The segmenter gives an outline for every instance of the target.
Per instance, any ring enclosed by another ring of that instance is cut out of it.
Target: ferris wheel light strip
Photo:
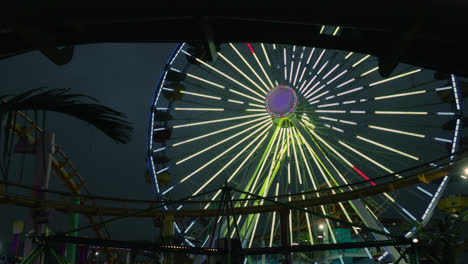
[[[455,76],[454,74],[451,74],[451,81],[453,89],[454,96],[455,98],[456,108],[459,112],[460,108],[460,104],[458,96],[457,85],[456,81]]]
[[[349,100],[351,101],[345,101],[341,103],[343,104],[349,104],[356,103],[356,100]]]
[[[266,130],[265,130],[261,133],[255,138],[245,147],[233,158],[227,163],[217,172],[200,187],[197,191],[192,194],[192,196],[196,195],[201,191],[210,183],[231,164],[243,153],[256,141],[268,131]],[[246,137],[240,141],[223,152],[196,171],[195,171],[186,177],[192,176],[203,168],[207,166],[218,159],[223,156],[234,148],[266,127],[269,124],[266,124],[250,134]],[[184,181],[179,181],[182,182]]]
[[[206,134],[193,138],[181,142],[175,143],[170,147],[175,147],[180,145],[194,141],[210,136],[217,134],[246,125],[252,123],[261,121],[269,117],[267,116],[249,121],[242,123],[229,127],[222,129]],[[182,162],[179,162],[175,164],[177,165]]]
[[[338,152],[332,147],[324,140],[319,136],[312,130],[309,128],[308,128],[310,132],[326,146],[331,150],[339,157],[350,167],[355,167],[351,163]]]
[[[329,91],[326,91],[308,100],[309,102],[319,98],[329,93]],[[325,86],[322,86],[318,89],[320,90]]]
[[[442,138],[436,137],[434,137],[434,140],[442,142],[451,143],[452,143],[452,140]]]
[[[262,122],[246,130],[236,134],[205,149],[201,151],[190,156],[188,157],[191,158],[204,152],[231,139],[238,136],[243,133],[248,131],[261,125],[263,125],[258,129],[247,136],[226,150],[210,161],[206,163],[202,166],[185,177],[181,180],[180,179],[180,183],[182,183],[187,180],[200,171],[221,157],[244,141],[249,138],[262,129],[264,129],[268,124],[264,124],[267,122]],[[202,188],[201,188],[197,191],[196,191],[194,195],[198,193],[198,192],[202,190]],[[212,179],[209,180],[206,184],[210,182]]]
[[[264,107],[266,106],[257,104],[249,103],[247,104],[250,106],[262,108],[266,108]]]
[[[360,77],[363,77],[379,69],[379,67],[378,66],[368,71],[361,74]]]
[[[349,52],[345,58],[343,59],[346,60],[353,54],[353,53],[354,52]]]
[[[418,69],[405,73],[388,78],[369,84],[369,88],[370,87],[383,83],[396,79],[413,74],[421,71],[421,69]]]
[[[164,147],[157,149],[153,150],[153,153],[159,152],[166,149],[166,147]]]
[[[296,83],[299,71],[300,71],[301,63],[301,62],[300,60],[297,68],[295,74],[293,85],[294,87],[296,84]]]
[[[229,44],[231,47],[237,54],[248,67],[254,74],[258,79],[265,87],[267,90],[268,92],[269,88],[268,87],[253,68],[252,67],[245,59],[242,55],[235,47],[232,43],[229,43]]]
[[[327,82],[327,85],[331,84],[333,82],[343,75],[343,74],[347,73],[347,70],[342,71],[341,73],[334,77],[330,80]]]
[[[394,129],[386,128],[372,125],[368,125],[369,128],[371,128],[384,131],[390,132],[412,136],[421,138],[425,138],[426,136],[422,134],[420,134],[408,132],[403,131]]]
[[[327,65],[329,61],[326,61],[322,66],[317,73],[318,76]]]
[[[393,171],[388,168],[384,166],[378,162],[369,157],[364,154],[353,148],[347,144],[341,141],[337,141],[340,142],[338,143],[344,146],[355,153],[369,161],[375,165],[379,167],[389,173],[394,173]]]
[[[325,25],[322,25],[320,32],[320,34],[322,34],[325,28]]]
[[[224,111],[224,109],[222,108],[181,108],[175,107],[177,108],[173,108],[173,110],[180,111]]]
[[[273,213],[271,229],[270,234],[270,238],[269,247],[272,247],[274,235],[274,227],[275,223],[276,211],[273,212]],[[277,181],[276,187],[275,196],[278,196],[279,190],[279,184]],[[274,199],[277,201],[277,198]]]
[[[314,70],[321,59],[324,54],[326,50],[324,49],[321,53],[313,66],[312,70],[313,68]]]
[[[436,88],[435,91],[452,90],[451,89],[453,88],[450,86],[446,86],[448,87],[444,87]]]
[[[314,88],[321,83],[319,82],[321,81],[317,82],[305,95],[304,93],[304,96],[306,99],[310,97],[324,88],[325,88],[325,85],[323,85],[317,89],[315,91]]]
[[[299,184],[303,185],[302,184],[302,177],[300,171],[297,155],[295,147],[295,142],[294,140],[292,128],[290,127],[288,130],[289,136],[291,137],[293,153],[294,155],[295,163],[298,176]],[[299,146],[299,143],[298,144]]]
[[[235,93],[239,95],[250,99],[258,102],[263,103],[263,101],[257,98],[255,98],[251,96],[245,94],[241,92],[231,89],[229,89],[229,91]]]
[[[428,92],[425,90],[419,90],[421,91],[416,91],[412,92],[404,93],[389,95],[385,96],[375,97],[374,100],[380,100],[384,99],[400,97],[405,96],[413,95],[418,94],[422,94]]]
[[[402,207],[401,206],[402,211],[408,215],[413,221],[417,221],[417,220],[409,211]]]
[[[340,123],[343,123],[353,125],[357,125],[357,123],[352,121],[343,120],[339,120]]]
[[[261,43],[261,46],[265,57],[269,66],[271,67],[271,64],[265,48],[263,43]]]
[[[338,122],[338,119],[332,118],[321,116],[319,116],[319,119],[322,119],[332,121]]]
[[[298,82],[300,83],[302,80],[305,72],[307,68],[305,67],[304,67]]]
[[[244,102],[236,100],[229,99],[226,101],[239,104],[246,104]]]
[[[325,97],[325,100],[329,100],[336,97],[335,95],[333,95]]]
[[[320,113],[346,113],[346,110],[316,110],[313,112]]]
[[[310,86],[315,79],[316,79],[317,75],[313,75],[315,76],[307,83],[307,81],[306,79],[303,84],[303,86],[306,82],[307,84],[308,85],[306,85],[303,90],[301,85],[301,88],[299,90],[300,94],[302,92],[304,92],[303,96],[305,97],[307,95],[312,91],[314,87],[318,85],[320,82],[318,81],[308,92],[307,90],[309,86]],[[306,94],[306,90],[307,92]]]
[[[274,154],[273,155],[271,164],[269,172],[267,176],[266,182],[266,186],[270,186],[269,185],[271,176],[272,176],[273,170],[276,164],[276,160],[278,152],[278,148],[280,144],[281,140],[277,140]],[[284,129],[280,129],[279,138],[283,138]],[[267,196],[269,188],[267,187],[264,191],[262,195],[265,196]]]
[[[315,50],[315,46],[314,49],[313,47],[309,55],[308,59],[306,63],[308,65],[310,61]]]
[[[455,115],[455,113],[451,112],[438,112],[435,114],[440,115]]]
[[[314,180],[308,163],[301,145],[299,142],[300,142],[298,134],[297,129],[293,129],[295,138],[299,149],[302,157],[306,166],[307,172],[309,173],[309,177],[310,177],[315,190],[317,189],[317,187]],[[301,138],[303,138],[302,136],[301,134]],[[318,196],[318,193],[317,194]]]
[[[357,66],[365,60],[371,56],[369,55],[367,55],[360,60],[351,66],[353,67],[353,68]]]
[[[322,77],[322,80],[326,79],[329,75],[333,73],[340,65],[341,64],[339,64],[335,65],[327,74],[324,75],[326,76]]]
[[[332,35],[335,36],[336,36],[336,35],[338,32],[340,28],[338,25]]]
[[[171,128],[178,128],[195,126],[200,125],[216,123],[220,122],[236,120],[255,117],[261,116],[265,116],[265,114],[253,114],[251,115],[240,116],[229,118],[219,119],[215,120],[205,121],[194,123],[189,124],[177,125],[176,125]]]
[[[417,157],[406,153],[393,148],[387,146],[369,139],[360,136],[356,136],[356,138],[357,138],[364,141],[380,147],[396,153],[401,155],[415,160],[419,160],[419,158]]]
[[[190,77],[197,80],[201,81],[216,87],[223,89],[225,89],[225,87],[216,83],[213,82],[191,74],[190,73],[186,73],[186,76]]]
[[[430,197],[433,197],[433,194],[419,186],[416,187],[416,188]]]
[[[244,111],[251,112],[265,112],[265,109],[247,109]]]
[[[213,96],[202,94],[191,92],[184,91],[180,91],[180,93],[185,94],[201,97],[212,99],[218,100],[222,100],[221,99],[220,97]]]
[[[366,112],[367,111],[357,110],[350,110],[350,113],[357,114],[365,114]]]
[[[344,133],[344,130],[334,126],[331,127],[331,128],[336,131],[343,133]]]
[[[270,85],[269,89],[268,88],[267,86],[267,90],[269,90],[273,88],[273,86],[274,86],[265,70],[263,66],[260,62],[257,56],[256,57],[256,53],[253,50],[250,44],[251,43],[247,43],[247,44],[249,47],[257,63],[260,67],[262,71]]]
[[[266,94],[266,91],[261,88],[258,84],[249,77],[242,71],[229,60],[225,57],[219,52],[218,51],[218,55],[224,60],[232,67],[238,72],[245,78],[248,80],[255,86],[264,93]],[[249,91],[255,94],[260,97],[262,97],[262,95],[261,95],[255,91],[249,88],[247,88]]]
[[[374,111],[375,114],[389,114],[406,115],[426,115],[429,113],[425,112],[415,112],[395,111]]]
[[[355,79],[356,78],[351,78],[353,79],[350,79],[341,84],[336,87],[339,88],[348,84],[354,81]]]
[[[337,96],[341,96],[347,94],[352,93],[356,91],[362,90],[364,88],[362,87],[358,87],[350,90],[348,90],[344,92],[338,93]]]

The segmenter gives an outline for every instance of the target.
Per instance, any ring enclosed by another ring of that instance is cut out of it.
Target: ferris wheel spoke
[[[366,142],[382,148],[388,150],[406,157],[417,161],[419,160],[419,158],[415,156],[409,154],[398,150],[385,145],[377,142],[360,136],[356,136],[356,138]]]
[[[266,116],[265,115],[264,113],[260,114],[256,114],[241,116],[234,117],[230,118],[226,118],[214,120],[204,121],[193,123],[180,125],[176,125],[172,126],[173,129],[178,128],[190,127],[208,124],[218,123],[223,122],[237,120],[250,118],[262,116]]]
[[[229,43],[229,44],[231,47],[241,59],[257,78],[263,85],[266,89],[266,90],[260,89],[264,92],[271,90],[270,89],[263,80],[253,68],[242,55],[232,43]],[[253,52],[252,48],[251,51]]]
[[[299,179],[299,184],[303,185],[302,184],[302,178],[299,166],[299,164],[296,151],[296,146],[295,141],[293,136],[292,127],[288,128],[289,137],[291,138],[291,142],[294,156],[296,168],[297,176],[298,181]]]
[[[268,93],[264,90],[254,81],[234,64],[224,56],[220,53],[217,54],[232,67],[238,72],[251,83],[261,91],[265,94]],[[260,97],[262,97],[259,93],[249,88],[248,90],[253,93]]]
[[[189,156],[183,159],[176,162],[176,165],[178,165],[191,159],[211,149],[228,141],[245,133],[257,127],[258,126],[263,125],[266,123],[270,122],[270,120],[266,120],[250,127],[247,129],[239,132],[214,144],[208,147]]]
[[[262,103],[263,103],[263,101],[259,99],[248,95],[233,89],[227,89],[231,92],[246,98],[248,98],[255,101]]]
[[[181,183],[185,181],[197,173],[217,160],[248,139],[253,136],[257,133],[263,130],[265,131],[261,133],[254,139],[241,151],[233,158],[221,169],[209,179],[205,182],[205,184],[200,187],[193,195],[196,195],[221,173],[226,168],[233,162],[249,147],[259,138],[268,131],[263,129],[270,124],[266,124],[261,127],[233,145],[217,156],[208,162],[182,179],[180,182]]]
[[[262,117],[258,118],[248,121],[229,127],[222,129],[209,133],[196,137],[183,141],[172,144],[171,147],[175,147],[178,146],[191,142],[204,138],[221,133],[237,128],[243,126],[256,122],[260,122],[261,121],[270,118],[267,116]]]
[[[261,69],[266,78],[270,85],[270,88],[267,90],[271,90],[274,86],[269,77],[260,61],[256,55],[256,54],[250,44],[251,43],[247,43],[248,46],[257,63]]]

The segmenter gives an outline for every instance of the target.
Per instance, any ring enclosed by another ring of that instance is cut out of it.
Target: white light
[[[340,77],[348,71],[346,70],[345,70],[333,78],[329,81],[327,82],[327,86],[328,85]]]
[[[271,64],[265,48],[263,43],[261,43],[261,46],[264,53],[264,55],[266,59],[269,66],[271,66]]]
[[[271,88],[273,87],[273,84],[270,79],[268,75],[264,69],[263,65],[260,62],[258,58],[255,53],[252,53],[254,57],[257,62],[257,63],[260,67],[263,73],[267,79],[270,84],[270,87],[266,86],[265,84],[261,79],[261,82],[268,88],[266,89]]]
[[[406,153],[395,149],[382,144],[371,140],[360,136],[356,136],[356,138],[357,138],[364,141],[375,145],[393,152],[397,153],[401,155],[415,160],[419,160],[419,158],[417,157]]]
[[[401,134],[412,136],[418,137],[421,138],[425,138],[425,135],[415,133],[407,132],[399,130],[386,128],[377,126],[369,125],[369,128],[371,128],[379,130]]]
[[[297,79],[299,71],[300,71],[301,63],[301,61],[299,61],[298,67],[297,67],[294,79],[293,86],[297,85],[296,84]]]
[[[356,88],[340,93],[337,94],[337,96],[341,96],[347,94],[357,91],[364,89],[362,88],[364,87],[359,87],[357,88]]]
[[[334,106],[339,105],[339,103],[331,103],[329,104],[319,105],[316,107],[320,108]]]
[[[339,88],[352,82],[356,79],[354,78],[353,78],[349,80],[344,82],[344,83],[341,84],[336,87]]]
[[[368,71],[361,74],[360,76],[362,77],[367,75],[379,69],[379,67],[376,67]]]
[[[463,179],[467,179],[468,177],[464,175],[460,175],[461,178]]]
[[[205,121],[194,123],[189,124],[177,125],[173,126],[174,130],[176,128],[188,127],[200,125],[215,123],[227,121],[229,121],[241,119],[256,117],[260,116],[264,116],[266,114],[255,114],[251,115],[241,116],[236,117],[221,119],[215,120]]]
[[[413,243],[417,243],[420,241],[416,238],[413,238],[412,241]]]
[[[156,174],[159,174],[169,169],[171,167],[166,167],[156,172]]]
[[[419,94],[425,93],[428,91],[424,90],[420,90],[420,91],[411,92],[398,94],[384,96],[376,97],[373,99],[378,100],[392,98],[405,96]]]
[[[174,110],[179,111],[224,111],[224,109],[222,108],[176,108],[178,107],[174,108]]]
[[[357,125],[357,123],[355,122],[343,120],[339,120],[340,123],[343,123],[353,125]]]
[[[319,56],[319,57],[315,63],[313,67],[314,70],[321,59],[323,55],[326,50],[324,49]]]
[[[325,100],[329,100],[336,97],[336,95],[333,95],[326,97]]]
[[[344,133],[344,130],[336,127],[332,126],[332,129],[339,132]]]
[[[325,68],[329,61],[326,61],[322,66],[317,73],[318,76],[324,68]]]
[[[324,225],[322,224],[320,224],[319,227],[320,230],[323,230],[324,229]]]
[[[319,119],[325,119],[326,120],[338,122],[338,119],[332,118],[321,116],[319,116]]]
[[[339,30],[340,28],[338,25],[332,35],[335,36]]]
[[[346,113],[346,110],[315,110],[315,112],[320,113]]]
[[[356,100],[352,100],[348,101],[345,101],[341,104],[349,104],[356,103]]]
[[[99,256],[99,252],[95,252],[96,257],[98,254]]]
[[[315,46],[314,49],[313,47],[310,53],[307,61],[306,64],[309,64],[311,58],[315,50]]]
[[[339,65],[338,63],[337,65],[333,66],[335,67],[331,69],[322,79],[322,80],[326,79],[329,75],[335,71],[337,67],[338,69]]]
[[[416,187],[416,188],[427,195],[431,197],[433,197],[433,195],[431,193],[419,186]]]
[[[444,87],[436,88],[435,91],[438,91],[449,90],[453,88],[450,86],[446,87]]]
[[[389,173],[394,173],[394,172],[376,161],[360,152],[357,150],[353,148],[347,144],[341,141],[338,141],[339,143],[352,151],[362,157],[366,159],[377,166],[386,171]]]
[[[201,97],[207,98],[211,99],[220,100],[222,99],[219,97],[213,96],[202,94],[190,92],[184,91],[180,91],[180,93],[196,96]]]
[[[299,84],[301,82],[305,72],[307,68],[305,67],[304,67],[300,77],[299,80]]]
[[[240,92],[233,89],[229,89],[229,91],[235,93],[239,95],[250,99],[256,101],[260,103],[264,103],[263,101],[257,98],[255,98],[253,97]]]
[[[353,54],[353,53],[354,52],[349,52],[345,58],[343,59],[346,60]]]
[[[468,176],[468,168],[465,168],[464,170],[465,174],[467,174]]]
[[[326,91],[322,93],[308,100],[308,101],[312,101],[329,93],[329,91]],[[320,90],[322,88],[321,86]]]
[[[353,67],[353,68],[357,66],[365,60],[371,56],[369,55],[367,55],[360,60],[351,66]]]
[[[165,195],[169,192],[174,189],[174,186],[172,186],[166,190],[161,194],[164,195]]]
[[[235,47],[232,43],[229,43],[229,44],[232,48],[243,61],[254,74],[257,78],[267,89],[268,91],[268,87],[260,77],[257,73],[245,59],[241,54]],[[245,86],[242,87],[246,88]]]
[[[186,74],[187,76],[192,78],[209,84],[219,88],[225,89],[225,87],[216,83],[209,81],[197,76],[187,73]]]
[[[350,113],[361,114],[365,114],[366,112],[367,111],[357,110],[350,110]]]
[[[378,84],[384,83],[395,79],[399,78],[416,73],[421,71],[421,69],[416,69],[418,70],[415,70],[405,73],[392,77],[379,81],[369,84],[370,87],[374,86]]]
[[[228,103],[229,102],[240,104],[244,104],[244,102],[236,100],[228,99]]]
[[[408,115],[426,115],[429,113],[425,112],[417,112],[411,111],[407,112],[401,111],[376,111],[373,113],[378,114],[391,114]]]
[[[455,115],[455,113],[451,112],[438,112],[435,114],[440,115]]]

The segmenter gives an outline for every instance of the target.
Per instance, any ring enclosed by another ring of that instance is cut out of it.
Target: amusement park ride
[[[122,261],[122,253],[138,251],[149,256],[157,256],[167,263],[176,261],[180,252],[193,256],[193,263],[277,263],[282,260],[286,263],[369,263],[380,262],[419,263],[417,226],[426,226],[437,207],[451,214],[462,215],[468,205],[464,196],[441,199],[450,179],[463,174],[467,159],[461,148],[463,121],[463,100],[467,85],[452,74],[440,74],[432,70],[404,64],[396,65],[383,79],[380,60],[370,55],[311,46],[260,42],[231,42],[219,44],[207,37],[207,42],[179,43],[169,58],[155,90],[148,125],[147,157],[149,176],[155,192],[155,200],[147,201],[95,196],[90,193],[82,177],[60,147],[54,143],[53,134],[42,130],[32,119],[19,111],[16,115],[28,125],[7,124],[18,138],[16,152],[35,154],[37,160],[46,159],[48,163],[37,162],[37,171],[50,170],[64,182],[67,192],[48,190],[49,174],[36,173],[34,187],[4,182],[2,186],[34,190],[31,196],[14,194],[2,188],[0,202],[31,208],[38,215],[45,215],[45,220],[31,219],[26,231],[31,231],[22,263],[30,263],[48,251],[60,261],[64,261],[53,245],[59,242],[67,242],[66,262],[75,263],[75,245],[90,245],[104,250],[110,263]],[[148,217],[161,229],[161,241],[150,243],[112,240],[104,224],[128,217]],[[76,217],[79,213],[89,218],[89,225],[79,227],[76,219],[68,233],[55,233],[46,229],[47,207]],[[340,37],[343,27],[322,25],[316,33],[331,38]],[[78,231],[92,227],[97,238],[80,238]],[[47,195],[58,195],[61,199],[50,199]],[[401,226],[411,226],[403,231]]]

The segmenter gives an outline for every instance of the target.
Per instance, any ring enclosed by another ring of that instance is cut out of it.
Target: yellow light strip
[[[247,109],[244,111],[251,112],[265,112],[265,109]]]
[[[296,168],[298,176],[299,183],[302,185],[302,177],[300,171],[297,155],[295,147],[294,137],[293,136],[291,127],[289,127],[289,134],[291,138],[292,144],[293,153],[294,155]]]
[[[245,78],[248,80],[255,86],[265,94],[266,94],[266,91],[262,89],[259,85],[250,78],[242,71],[237,67],[229,60],[225,57],[219,52],[218,51],[218,55],[224,60],[232,67],[237,71]],[[249,88],[246,89],[260,97],[262,97],[260,94],[253,90]]]
[[[269,77],[264,68],[260,62],[257,56],[256,57],[256,53],[252,53],[257,62],[261,69],[263,73],[267,79],[270,85],[270,89],[272,89],[274,86]]]
[[[277,140],[275,149],[271,163],[270,169],[267,178],[265,187],[266,186],[267,186],[264,191],[262,195],[265,196],[267,196],[268,187],[270,184],[270,179],[272,175],[274,167],[275,167],[276,163],[275,163],[278,152],[278,150],[281,140]],[[282,138],[284,130],[282,129],[280,129],[279,138]]]
[[[254,74],[258,79],[264,86],[267,90],[268,91],[269,89],[265,82],[260,77],[257,73],[245,59],[242,55],[235,47],[232,43],[229,43],[229,44],[231,47],[243,61]]]
[[[250,103],[248,105],[250,106],[262,108],[265,108],[265,105],[262,105]]]
[[[239,104],[246,104],[244,102],[236,100],[229,99],[226,101]]]
[[[418,69],[405,73],[391,77],[386,79],[369,84],[369,88],[370,87],[383,83],[396,79],[413,74],[421,71],[421,69]]]
[[[239,95],[250,99],[261,103],[265,103],[263,101],[257,98],[255,98],[251,96],[245,94],[233,89],[229,89],[230,92],[235,93]]]
[[[349,52],[345,58],[343,59],[346,60],[351,56],[352,56],[353,52]]]
[[[322,25],[320,32],[320,34],[322,34],[325,28],[325,25]]]
[[[216,83],[209,81],[197,76],[193,75],[189,73],[186,73],[186,76],[190,77],[197,80],[204,82],[219,88],[225,89],[225,87]]]
[[[384,99],[400,97],[405,96],[413,95],[418,94],[422,94],[428,92],[425,90],[421,90],[419,91],[404,93],[396,94],[384,96],[375,97],[374,99],[376,100],[380,100]]]
[[[191,95],[194,96],[202,97],[211,99],[220,100],[222,99],[219,97],[213,96],[202,94],[191,92],[184,91],[180,91],[180,93],[185,94]]]
[[[195,126],[200,125],[215,123],[229,121],[242,119],[256,117],[260,116],[264,116],[264,114],[253,114],[251,115],[241,116],[229,118],[215,120],[205,121],[194,123],[189,124],[177,125],[176,125],[171,128],[178,128]]]
[[[227,131],[233,129],[246,125],[251,123],[258,122],[267,118],[269,117],[262,117],[257,119],[256,119],[246,122],[239,124],[226,128],[219,130],[206,134],[193,138],[180,142],[174,144],[170,147],[175,147],[180,145],[194,141],[210,136]]]
[[[426,115],[429,113],[425,112],[421,112],[407,111],[376,111],[373,113],[378,114],[391,114],[408,115]]]
[[[401,134],[412,136],[418,137],[421,138],[425,138],[425,135],[421,134],[414,133],[402,131],[400,130],[386,128],[377,126],[369,125],[369,128],[371,128],[379,130]]]
[[[382,144],[371,140],[360,136],[356,136],[356,138],[357,138],[364,141],[375,145],[388,150],[396,153],[401,155],[415,160],[419,160],[419,158],[417,157],[406,153],[395,149]]]
[[[263,125],[268,122],[270,122],[270,120],[269,120],[262,122],[251,127],[234,135],[223,140],[204,149],[189,156],[184,159],[181,160],[175,163],[178,165],[186,161],[203,153],[215,147],[224,143],[229,140],[238,136],[248,131],[257,127],[258,126]]]
[[[336,35],[340,28],[338,25],[337,27],[333,33],[333,36],[337,36]]]
[[[367,55],[360,60],[351,66],[353,67],[353,68],[357,66],[365,60],[371,56],[369,55]]]
[[[224,111],[224,109],[222,108],[179,108],[177,107],[172,110],[183,111]]]
[[[361,74],[360,77],[366,76],[367,75],[379,69],[379,67],[376,67],[368,71]]]
[[[261,133],[255,138],[245,147],[233,158],[227,163],[217,172],[209,179],[195,192],[191,195],[193,196],[197,194],[201,191],[214,179],[222,172],[231,164],[244,152],[256,141],[263,135],[268,131],[266,130],[265,130]],[[219,155],[203,165],[203,166],[193,172],[188,176],[185,177],[181,182],[185,181],[196,173],[197,173],[205,167],[209,165],[227,153],[240,144],[244,141],[251,137],[258,132],[265,128],[266,125],[253,132],[220,154]]]
[[[264,53],[264,55],[266,59],[269,66],[271,66],[271,64],[265,48],[263,43],[261,43],[261,46]]]
[[[347,144],[341,141],[338,141],[339,143],[355,153],[362,157],[366,159],[377,166],[389,173],[394,173],[393,171],[386,167],[374,160],[360,152],[353,148]]]

